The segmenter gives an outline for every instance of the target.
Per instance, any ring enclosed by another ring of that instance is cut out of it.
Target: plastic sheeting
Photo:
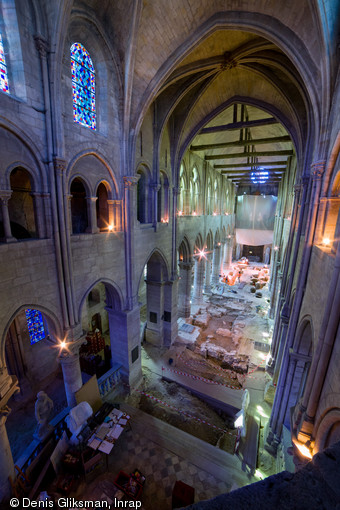
[[[237,197],[236,226],[236,243],[254,246],[272,244],[273,240],[273,233],[277,201],[277,197],[270,195],[266,196],[258,195],[242,195]]]
[[[236,242],[243,245],[255,246],[259,246],[263,245],[272,244],[273,240],[273,231],[268,230],[246,229],[236,229]]]

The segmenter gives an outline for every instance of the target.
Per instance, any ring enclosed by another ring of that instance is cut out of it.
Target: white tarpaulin
[[[254,246],[272,244],[273,240],[273,234],[277,197],[270,195],[265,196],[259,195],[242,195],[237,197],[236,226],[236,243]]]
[[[253,246],[258,246],[263,245],[272,244],[273,240],[273,231],[268,230],[246,229],[236,229],[236,242],[239,244]]]

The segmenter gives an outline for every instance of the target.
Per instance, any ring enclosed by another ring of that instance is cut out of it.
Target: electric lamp
[[[310,449],[309,442],[308,442],[304,444],[296,442],[295,443],[295,444],[298,449],[303,456],[308,458],[311,459],[312,459],[313,456],[311,451]]]

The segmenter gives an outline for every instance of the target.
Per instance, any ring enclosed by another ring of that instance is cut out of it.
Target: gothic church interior
[[[194,328],[202,342],[203,315],[222,304],[229,317],[236,308],[248,325],[245,308],[248,301],[266,323],[264,364],[261,368],[264,395],[272,395],[269,414],[263,433],[263,449],[274,459],[281,455],[280,469],[299,469],[316,455],[340,441],[340,343],[339,320],[340,298],[340,166],[339,2],[335,0],[147,0],[0,0],[0,134],[2,158],[0,164],[0,332],[1,336],[0,375],[1,422],[0,447],[0,499],[8,498],[17,473],[15,466],[25,449],[14,450],[7,428],[21,421],[15,410],[47,387],[56,395],[55,410],[77,406],[77,393],[94,373],[101,391],[142,388],[146,377],[142,358],[147,350],[169,358],[176,366],[179,342]],[[230,326],[230,338],[236,334],[236,322]],[[85,342],[92,347],[83,355]],[[253,471],[247,483],[256,481]],[[246,365],[245,375],[255,367]]]

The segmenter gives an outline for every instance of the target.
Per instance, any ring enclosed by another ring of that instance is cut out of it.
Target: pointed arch
[[[57,314],[53,312],[48,308],[40,304],[32,302],[27,302],[27,303],[20,305],[9,318],[4,328],[3,333],[1,340],[1,356],[4,360],[6,338],[10,327],[14,320],[18,315],[18,314],[26,309],[31,309],[39,311],[43,316],[46,321],[48,328],[49,335],[55,340],[57,339],[61,339],[63,334],[63,330]]]
[[[189,240],[186,236],[184,236],[180,244],[178,249],[180,262],[190,262],[192,255],[192,253]]]
[[[204,245],[201,233],[199,233],[196,238],[194,246],[194,254],[197,253],[198,250],[202,250],[204,246]]]
[[[122,310],[123,297],[121,291],[119,287],[116,283],[109,279],[105,278],[99,278],[84,291],[78,307],[78,317],[81,317],[82,309],[87,297],[93,288],[94,289],[98,284],[102,283],[105,287],[106,295],[106,307],[116,311]]]
[[[213,249],[213,235],[211,230],[209,230],[209,231],[206,238],[205,247],[208,252],[211,252]]]

